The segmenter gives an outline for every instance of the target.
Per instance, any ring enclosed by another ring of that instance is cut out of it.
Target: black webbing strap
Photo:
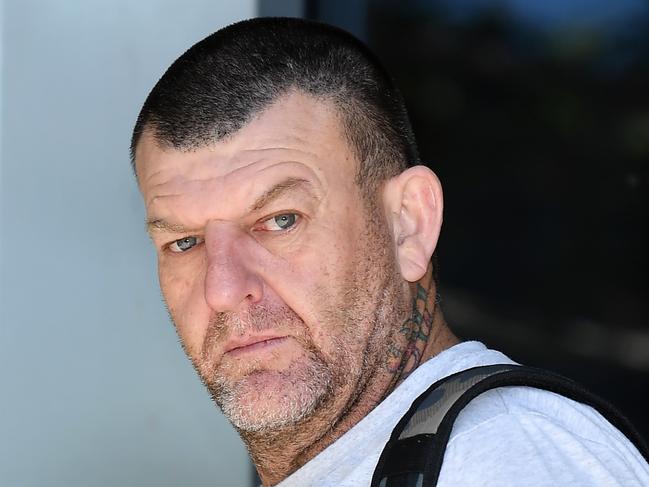
[[[633,442],[644,458],[649,462],[649,448],[628,420],[611,405],[573,381],[554,373],[540,369],[510,364],[477,367],[459,372],[436,382],[417,398],[395,428],[380,457],[371,482],[371,487],[431,487],[436,485],[441,468],[445,451],[455,420],[463,408],[478,395],[495,388],[510,386],[527,386],[550,391],[593,407]]]

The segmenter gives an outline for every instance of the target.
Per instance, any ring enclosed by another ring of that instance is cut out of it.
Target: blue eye
[[[261,229],[271,232],[279,232],[283,230],[287,230],[294,226],[299,219],[299,215],[292,213],[286,213],[277,215],[266,220],[261,223]]]
[[[203,241],[200,237],[190,236],[172,242],[169,246],[170,251],[177,253],[185,252],[191,249],[195,246]]]
[[[278,227],[282,229],[286,229],[291,227],[295,224],[296,220],[296,214],[284,214],[282,215],[278,215],[273,218]]]

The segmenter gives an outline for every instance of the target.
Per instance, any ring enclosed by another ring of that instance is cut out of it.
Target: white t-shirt
[[[618,486],[622,487],[649,486],[649,467],[637,450],[623,435],[592,408],[547,391],[524,387],[509,387],[489,391],[474,399],[458,416],[447,447],[438,483],[439,487],[462,486],[553,486]],[[282,487],[300,487],[315,486],[356,487],[369,485],[378,459],[394,427],[413,401],[434,382],[453,373],[475,366],[514,362],[500,352],[488,349],[480,342],[464,342],[449,349],[421,365],[377,407],[333,444],[278,485]]]

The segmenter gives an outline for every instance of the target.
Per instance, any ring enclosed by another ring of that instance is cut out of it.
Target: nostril
[[[209,306],[215,311],[219,312],[232,311],[238,308],[243,301],[257,302],[261,299],[263,291],[263,285],[260,277],[245,266],[237,265],[230,259],[226,265],[210,265],[206,274],[205,283],[205,299]]]

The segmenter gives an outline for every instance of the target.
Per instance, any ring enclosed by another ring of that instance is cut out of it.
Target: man
[[[382,449],[396,423],[415,398],[437,379],[476,365],[511,362],[508,358],[477,343],[460,343],[447,326],[437,302],[432,258],[442,222],[442,189],[435,174],[420,164],[415,142],[401,97],[386,73],[361,43],[337,29],[294,19],[256,19],[232,25],[196,44],[173,64],[150,93],[136,122],[131,147],[134,165],[146,207],[149,231],[158,253],[159,277],[164,298],[185,350],[217,404],[239,432],[247,446],[264,485],[368,485]],[[438,485],[649,485],[649,469],[632,445],[593,409],[546,392],[524,388],[490,391],[471,403],[458,419],[447,450]]]

